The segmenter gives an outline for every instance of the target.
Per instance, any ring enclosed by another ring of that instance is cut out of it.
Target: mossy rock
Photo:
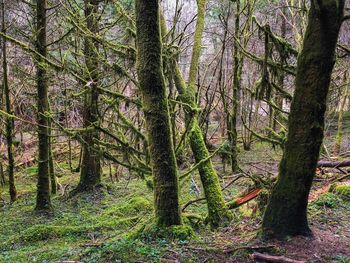
[[[152,224],[148,226],[147,226],[140,232],[140,236],[144,239],[151,241],[152,240],[162,239],[179,240],[188,240],[192,238],[195,234],[191,226],[183,224],[184,225],[179,225],[168,227],[161,227],[154,225],[156,224]]]
[[[115,216],[124,217],[127,215],[138,215],[139,213],[143,211],[147,211],[150,209],[152,209],[152,205],[150,201],[142,197],[134,197],[127,202],[122,204],[119,204],[115,206],[113,206],[105,210],[103,216]]]

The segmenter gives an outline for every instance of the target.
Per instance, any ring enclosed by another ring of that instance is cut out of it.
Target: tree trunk
[[[89,89],[85,94],[84,109],[84,127],[89,129],[84,132],[83,138],[84,142],[82,146],[83,148],[80,175],[80,181],[76,191],[88,191],[94,189],[94,187],[100,184],[101,180],[101,159],[96,142],[99,138],[99,134],[98,130],[93,128],[93,124],[97,123],[99,119],[98,106],[98,99],[99,95],[98,90],[98,82],[99,78],[98,73],[98,57],[96,53],[98,46],[97,42],[88,36],[85,36],[85,50],[84,48],[85,61],[87,72],[87,76],[86,80],[87,84],[86,88]],[[87,27],[90,31],[90,32],[94,34],[98,32],[98,0],[85,0],[85,15]]]
[[[162,47],[160,34],[159,17],[159,5],[158,0],[135,0],[137,39],[136,43],[137,49],[137,69],[141,92],[143,99],[143,107],[145,118],[151,159],[151,163],[154,180],[154,191],[156,222],[158,226],[164,227],[181,224],[181,219],[178,195],[178,180],[177,169],[174,150],[171,135],[170,121],[168,105],[162,68]]]
[[[49,122],[49,172],[50,176],[51,194],[53,194],[53,195],[57,193],[57,179],[55,174],[53,154],[52,147],[53,143],[52,142],[52,124],[50,120]]]
[[[0,186],[5,186],[6,183],[5,178],[3,167],[2,162],[2,160],[0,160]]]
[[[237,117],[239,113],[240,89],[241,78],[242,60],[239,51],[239,47],[237,43],[240,38],[240,13],[241,15],[240,6],[240,1],[236,1],[235,27],[235,34],[236,40],[234,40],[234,47],[233,59],[234,61],[233,66],[233,70],[232,107],[232,111],[228,118],[228,139],[230,143],[231,153],[231,168],[233,173],[239,171],[238,161],[237,159],[238,155],[237,136],[238,136],[237,129]]]
[[[10,93],[8,79],[7,53],[7,42],[5,38],[3,38],[2,46],[3,64],[3,85],[4,93],[5,97],[6,111],[10,115],[8,116],[6,116],[6,138],[7,142],[8,162],[9,191],[10,197],[11,202],[14,202],[17,198],[17,193],[15,185],[14,172],[14,165],[13,142],[13,118],[11,117],[12,113],[11,106]],[[4,0],[1,1],[2,25],[2,30],[3,34],[6,34],[5,15],[5,5]]]
[[[51,210],[50,189],[49,166],[49,127],[48,129],[49,122],[46,115],[49,110],[48,97],[48,90],[47,65],[44,59],[47,55],[46,16],[46,11],[47,5],[46,0],[37,0],[37,19],[36,30],[37,34],[36,45],[36,49],[38,53],[36,64],[37,68],[37,87],[38,99],[37,103],[38,117],[38,148],[38,180],[37,189],[36,210]]]
[[[196,102],[195,91],[196,79],[198,70],[201,47],[201,40],[204,27],[205,11],[206,1],[198,0],[197,2],[198,10],[195,37],[193,48],[189,78],[189,83],[187,86],[184,80],[182,74],[176,61],[174,63],[174,77],[175,85],[179,94],[179,100],[188,106],[185,109],[185,116],[186,128],[189,132],[190,145],[196,162],[197,163],[203,160],[208,160],[198,167],[198,168],[205,195],[207,201],[209,222],[213,228],[228,224],[232,217],[225,204],[218,176],[209,157],[210,155],[204,140],[203,132],[200,127],[198,119],[198,107]],[[162,21],[162,28],[164,35],[167,32],[164,18]]]
[[[343,120],[344,108],[345,108],[348,97],[348,86],[346,86],[345,89],[344,94],[342,94],[342,100],[340,106],[338,118],[338,125],[337,130],[336,141],[334,147],[334,154],[336,155],[340,153],[342,141],[343,141]],[[348,72],[346,72],[345,75],[345,80],[348,84]]]
[[[304,235],[310,235],[311,231],[308,225],[307,216],[307,209],[308,197],[315,171],[323,138],[324,122],[324,115],[326,108],[326,100],[335,59],[335,49],[343,16],[344,0],[312,0],[308,18],[308,25],[305,33],[302,51],[298,58],[295,93],[291,106],[289,121],[289,131],[282,159],[280,165],[279,176],[266,209],[263,221],[263,235],[268,238],[274,237],[283,238],[287,236]]]

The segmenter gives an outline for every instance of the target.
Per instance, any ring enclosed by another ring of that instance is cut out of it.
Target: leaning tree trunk
[[[225,203],[222,192],[218,176],[211,161],[209,152],[206,145],[202,129],[200,128],[198,107],[196,100],[195,91],[196,80],[197,76],[202,44],[202,36],[204,28],[205,12],[206,0],[197,0],[198,12],[191,62],[188,85],[187,86],[184,80],[182,74],[176,61],[174,63],[174,77],[175,85],[179,94],[180,101],[187,105],[185,108],[185,115],[186,129],[189,133],[190,144],[196,163],[203,162],[198,168],[206,199],[208,208],[208,220],[211,226],[215,228],[216,227],[226,225],[230,222],[232,216]],[[162,19],[162,29],[164,34],[167,31],[165,21],[166,20]]]
[[[296,87],[289,118],[289,131],[282,159],[280,165],[279,177],[273,191],[263,219],[263,235],[269,238],[311,234],[307,219],[307,209],[308,197],[315,171],[323,138],[324,122],[324,115],[326,108],[326,100],[335,59],[335,50],[339,32],[342,23],[344,4],[345,0],[312,0],[308,18],[308,25],[305,33],[302,51],[298,58],[296,81]]]
[[[98,49],[98,43],[89,36],[85,36],[85,47],[84,51],[87,74],[86,82],[91,84],[86,87],[88,90],[85,95],[84,110],[84,127],[89,129],[84,132],[83,139],[84,140],[80,175],[80,181],[76,190],[79,191],[88,191],[94,189],[94,187],[100,184],[101,180],[101,159],[96,142],[99,138],[99,133],[97,129],[95,129],[93,125],[97,123],[99,119],[98,108],[98,100],[99,94],[97,89],[99,77],[98,74],[98,57],[96,53]],[[98,0],[85,0],[85,12],[86,24],[91,33],[96,34],[98,31]]]
[[[36,210],[51,210],[50,189],[49,166],[49,127],[48,129],[49,122],[46,115],[49,110],[48,97],[48,89],[47,66],[45,59],[47,55],[46,16],[47,5],[46,0],[37,0],[37,17],[36,32],[37,30],[36,49],[38,54],[36,63],[37,69],[37,92],[38,100],[37,98],[38,122],[38,139],[39,143],[38,156],[38,180],[37,189]]]
[[[6,139],[7,143],[8,161],[8,166],[9,188],[10,199],[13,203],[17,198],[17,193],[15,185],[14,172],[14,165],[13,142],[13,121],[11,107],[10,95],[8,79],[7,53],[7,43],[4,37],[2,43],[3,67],[3,88],[5,97],[6,111],[9,114],[6,117]],[[6,34],[5,15],[5,5],[4,0],[1,1],[2,25],[2,30],[3,34]]]
[[[159,17],[159,4],[158,0],[135,0],[137,41],[136,40],[137,51],[137,69],[141,92],[143,99],[143,107],[145,118],[148,137],[152,168],[154,179],[154,190],[155,204],[156,222],[158,226],[169,226],[181,224],[181,219],[178,195],[178,182],[177,169],[174,150],[171,135],[169,112],[162,69],[162,47],[160,34]]]

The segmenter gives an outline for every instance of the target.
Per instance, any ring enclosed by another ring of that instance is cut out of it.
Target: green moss
[[[208,220],[210,224],[213,228],[228,225],[232,219],[232,215],[226,206],[223,196],[218,176],[214,168],[211,160],[207,158],[210,156],[208,150],[206,147],[202,133],[200,126],[199,128],[198,120],[195,118],[192,122],[190,137],[191,139],[190,144],[195,157],[197,163],[203,160],[208,160],[198,167],[199,172],[205,195],[207,201],[208,211]]]
[[[38,167],[36,166],[31,166],[33,167],[29,167],[25,169],[25,173],[30,176],[34,176],[38,174]]]
[[[34,245],[30,245],[22,247],[17,246],[15,250],[8,250],[1,252],[0,257],[0,262],[16,263],[37,262],[60,262],[64,260],[75,261],[79,261],[79,255],[81,248],[77,246],[76,241],[62,240],[52,240],[47,241],[42,241]]]
[[[336,185],[333,192],[337,194],[342,197],[349,198],[350,198],[350,185]]]
[[[23,243],[40,241],[49,239],[53,239],[68,236],[79,236],[87,232],[88,228],[84,226],[61,226],[45,225],[40,224],[30,227],[22,232],[18,237],[12,239],[11,242],[18,242]]]
[[[323,207],[334,208],[339,204],[340,201],[339,198],[335,194],[328,192],[323,194],[313,203],[317,206],[319,207]]]
[[[145,227],[141,233],[140,231],[140,237],[143,239],[150,241],[159,239],[182,240],[188,240],[194,237],[194,232],[191,226],[187,225],[180,225],[168,227],[159,227],[156,225],[152,224],[150,225]]]
[[[263,214],[264,211],[266,207],[270,196],[270,192],[267,190],[265,189],[261,192],[260,192],[256,200],[257,201],[257,205],[258,207],[259,213]]]
[[[126,202],[127,203],[118,204],[107,209],[103,212],[103,216],[104,216],[108,217],[113,216],[137,215],[141,212],[144,212],[150,210],[152,210],[152,205],[150,201],[142,197],[133,197],[133,198]]]
[[[85,257],[87,260],[87,262],[113,262],[117,261],[126,262],[158,262],[165,251],[167,247],[168,243],[164,240],[160,240],[155,244],[150,244],[143,241],[144,240],[129,238],[125,238],[119,239],[112,240],[108,242],[101,247],[91,249],[86,253]]]

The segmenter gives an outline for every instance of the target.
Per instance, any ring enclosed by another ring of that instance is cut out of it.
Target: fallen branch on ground
[[[237,208],[250,201],[254,199],[259,195],[262,190],[263,189],[256,189],[241,197],[236,199],[232,201],[226,203],[226,204],[228,207],[228,209],[233,209]],[[204,198],[198,198],[200,199],[191,200],[184,205],[182,209],[182,212],[184,212],[188,206],[192,205],[191,204],[207,200]]]
[[[252,254],[253,259],[256,260],[263,260],[267,262],[278,263],[306,263],[306,261],[303,261],[295,260],[282,256],[274,256],[260,253],[256,252]]]
[[[234,252],[238,251],[239,250],[249,250],[251,251],[258,250],[262,251],[263,250],[275,249],[276,247],[273,245],[268,245],[266,246],[245,246],[229,248],[226,248],[223,252],[228,254]]]
[[[227,203],[227,205],[229,209],[233,209],[238,207],[252,200],[258,196],[261,193],[262,189],[256,189],[250,192],[246,195],[242,197]]]
[[[336,161],[328,161],[322,160],[317,163],[317,167],[325,167],[334,168],[345,167],[349,167],[350,165],[350,160]]]

